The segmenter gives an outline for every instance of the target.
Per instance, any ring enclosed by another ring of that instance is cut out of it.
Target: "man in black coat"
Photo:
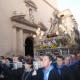
[[[47,54],[43,55],[43,68],[39,69],[37,72],[37,77],[36,75],[37,79],[38,80],[59,80],[59,78],[57,74],[56,75],[56,71],[55,71],[53,66],[51,65],[52,61],[52,56],[50,54]]]
[[[27,57],[25,60],[24,68],[25,66],[25,68],[23,72],[21,80],[37,80],[34,78],[36,77],[32,75],[33,73],[33,59],[31,57]]]
[[[60,80],[74,80],[74,79],[69,68],[69,66],[68,68],[65,64],[64,66],[64,57],[62,56],[57,56],[57,64],[56,69],[59,76]]]
[[[75,55],[76,58],[74,64],[71,65],[70,68],[73,69],[72,71],[74,75],[74,79],[76,80],[80,80],[80,52],[79,55],[78,53],[76,57]]]

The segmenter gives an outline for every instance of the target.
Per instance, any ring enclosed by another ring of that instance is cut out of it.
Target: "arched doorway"
[[[31,36],[30,36],[26,38],[25,43],[25,56],[29,56],[28,55],[32,57],[34,56],[34,38]]]

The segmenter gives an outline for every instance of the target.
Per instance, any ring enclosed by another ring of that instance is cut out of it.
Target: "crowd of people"
[[[68,56],[64,57],[63,56],[58,54],[54,55],[52,55],[49,53],[44,53],[40,55],[35,58],[33,58],[30,56],[18,56],[8,57],[0,56],[0,80],[80,80],[80,53],[76,54],[66,55]]]

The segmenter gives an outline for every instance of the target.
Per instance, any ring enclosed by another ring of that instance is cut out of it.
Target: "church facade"
[[[40,38],[48,28],[49,26],[50,28],[50,24],[49,20],[53,13],[54,9],[49,6],[49,5],[45,3],[45,0],[7,0],[9,1],[0,0],[0,55],[9,55],[14,54],[25,55],[25,40],[29,37],[33,37],[34,39],[35,40]],[[56,4],[55,0],[51,0],[55,3],[53,4]],[[56,8],[56,5],[55,6]]]

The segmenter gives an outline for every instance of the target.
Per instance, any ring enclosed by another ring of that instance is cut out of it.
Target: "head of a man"
[[[64,60],[64,64],[67,65],[71,64],[70,63],[70,56],[66,56]]]
[[[59,55],[58,54],[57,59],[56,63],[57,61],[57,66],[59,66],[59,67],[63,65],[64,61],[64,57]]]
[[[50,54],[46,54],[44,55],[43,56],[43,67],[46,68],[47,68],[51,65],[52,61],[52,56]]]
[[[29,69],[32,68],[33,60],[31,57],[26,57],[25,60],[25,65],[24,63],[25,69]]]
[[[77,60],[80,61],[80,53],[78,53],[77,56]]]
[[[75,54],[71,54],[70,58],[71,56],[71,63],[75,63],[77,60],[77,55]]]

